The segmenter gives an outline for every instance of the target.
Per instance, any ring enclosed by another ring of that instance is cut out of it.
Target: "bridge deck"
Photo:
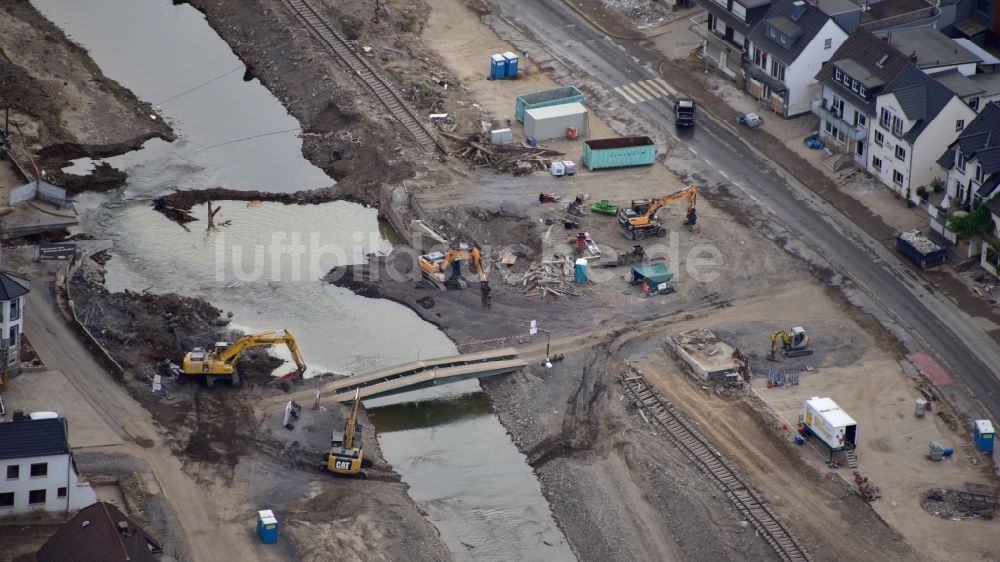
[[[515,358],[517,354],[516,350],[510,347],[468,354],[414,361],[382,369],[368,373],[352,376],[336,381],[325,387],[325,391],[337,393],[401,378],[432,369],[443,369],[463,365],[469,365],[502,360],[509,360]]]
[[[505,360],[480,362],[472,364],[457,365],[443,368],[424,369],[405,376],[399,376],[392,379],[366,385],[360,388],[359,395],[361,399],[391,395],[413,390],[457,382],[472,378],[480,378],[515,371],[526,366],[526,362],[519,359],[509,359]],[[354,399],[356,387],[336,393],[332,398],[339,402],[348,402]]]

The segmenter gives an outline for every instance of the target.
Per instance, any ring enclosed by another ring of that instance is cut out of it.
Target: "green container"
[[[637,136],[607,139],[597,139],[585,141],[582,159],[583,164],[591,171],[601,169],[647,165],[654,164],[656,156],[656,146],[648,136]]]
[[[520,95],[516,97],[515,119],[523,124],[525,111],[530,109],[577,102],[584,104],[584,94],[574,86],[567,86],[538,92]]]
[[[613,204],[606,200],[602,200],[599,202],[591,205],[591,211],[598,213],[610,215],[614,216],[618,214],[619,207]]]

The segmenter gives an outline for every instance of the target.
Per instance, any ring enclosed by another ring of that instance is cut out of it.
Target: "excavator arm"
[[[288,347],[301,375],[306,372],[306,365],[294,337],[290,331],[286,330],[254,334],[242,338],[219,354],[218,360],[230,365],[235,363],[246,349],[252,347],[278,345],[284,344]]]
[[[454,262],[464,260],[470,261],[480,283],[481,294],[483,306],[489,308],[491,291],[481,259],[480,248],[474,247],[470,250],[449,250],[441,261],[436,264],[428,260],[423,256],[419,259],[422,270],[440,284],[446,281],[445,274]]]
[[[633,202],[632,217],[624,214],[622,222],[624,227],[626,222],[633,227],[645,228],[653,222],[659,209],[675,201],[686,198],[687,202],[686,216],[689,223],[694,225],[694,216],[697,198],[697,188],[694,184],[657,200],[650,201],[647,208],[641,214]],[[620,212],[625,213],[624,209]]]

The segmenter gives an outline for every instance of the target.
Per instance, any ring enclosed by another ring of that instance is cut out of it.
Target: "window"
[[[19,326],[15,325],[10,327],[9,336],[9,345],[13,346],[16,345],[19,332]]]
[[[40,489],[38,490],[31,490],[29,493],[29,504],[44,504],[46,501],[46,489]]]
[[[957,167],[963,174],[966,170],[966,159],[963,153],[960,150],[957,155]]]
[[[824,49],[830,49],[832,46],[832,38],[826,38],[824,41]]]
[[[766,55],[758,48],[754,46],[753,53],[753,61],[755,65],[763,67],[763,60],[766,60]]]
[[[20,465],[8,465],[6,469],[6,478],[9,480],[19,479],[19,471]]]
[[[981,165],[977,163],[975,173],[975,181],[981,184],[984,180],[984,176],[983,169]]]
[[[858,92],[861,97],[866,98],[867,98],[867,91],[864,85],[859,85],[859,89]]]
[[[860,93],[860,84],[857,80],[852,80],[851,87],[852,91],[856,93]]]
[[[892,134],[898,137],[902,137],[903,133],[903,122],[901,118],[894,116],[893,115]]]
[[[904,179],[903,174],[897,170],[894,170],[893,175],[893,182],[898,185],[902,186]]]
[[[732,7],[732,13],[738,17],[744,22],[746,18],[746,8],[737,2],[733,2]]]
[[[785,77],[785,66],[781,63],[776,60],[772,59],[771,64],[771,76],[779,80],[784,81]]]
[[[877,157],[873,156],[872,161],[872,167],[877,170],[881,171],[882,167],[882,160]]]
[[[855,124],[857,127],[864,128],[867,126],[867,118],[864,114],[859,111],[855,111]]]
[[[843,72],[839,69],[835,68],[834,71],[834,76],[835,80],[839,82],[843,81],[844,76]]]
[[[901,161],[905,161],[906,157],[906,149],[899,143],[895,148],[895,158]]]
[[[979,97],[973,97],[968,100],[968,106],[972,109],[976,111],[978,111],[979,103]]]
[[[880,117],[880,123],[882,127],[887,129],[890,127],[891,119],[891,115],[887,109],[883,108],[882,107]]]
[[[15,496],[13,492],[9,492],[5,493],[0,493],[0,508],[5,507],[14,507],[14,502]]]
[[[10,320],[14,321],[20,319],[20,306],[21,298],[16,298],[11,301],[10,306]]]
[[[47,463],[36,463],[30,465],[30,473],[31,477],[42,477],[47,476]]]
[[[57,497],[60,498],[65,498],[67,494],[67,487],[59,487],[57,490]]]
[[[874,134],[874,142],[879,146],[883,146],[884,142],[884,136],[881,132],[881,131],[876,130]]]
[[[985,15],[990,15],[992,6],[992,0],[977,0],[976,5],[977,11]]]
[[[957,120],[956,123],[956,132],[960,132],[964,129],[965,125],[965,124],[964,120]]]
[[[831,110],[837,117],[842,118],[844,109],[844,100],[835,95],[834,95],[832,99],[831,106]]]
[[[777,40],[779,36],[778,32],[773,26],[767,25],[766,32],[769,37],[773,39]]]

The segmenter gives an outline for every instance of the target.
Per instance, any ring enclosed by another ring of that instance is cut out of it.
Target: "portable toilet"
[[[588,280],[588,271],[587,273],[588,264],[587,260],[583,258],[580,258],[575,261],[575,266],[574,270],[575,276],[574,281],[579,284],[586,284]]]
[[[978,451],[990,453],[994,450],[995,432],[992,423],[988,420],[975,420],[974,438]]]
[[[506,77],[510,78],[518,76],[518,56],[514,53],[509,51],[502,54],[506,62]]]
[[[491,58],[491,67],[490,78],[494,80],[501,80],[505,78],[506,74],[506,60],[502,54],[494,54]]]
[[[260,539],[263,544],[272,544],[277,542],[278,532],[278,522],[271,510],[260,510],[257,515],[257,532]]]

